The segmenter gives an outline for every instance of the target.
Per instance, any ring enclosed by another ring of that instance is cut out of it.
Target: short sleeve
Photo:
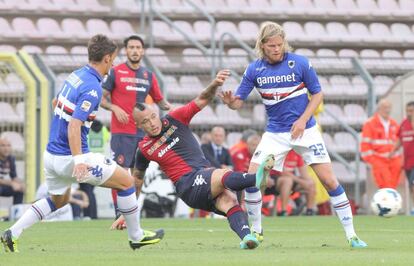
[[[188,125],[195,114],[197,114],[201,109],[198,107],[194,101],[192,101],[187,104],[178,108],[174,109],[167,114],[174,119],[177,120],[186,125]]]
[[[313,67],[311,63],[308,59],[304,58],[303,65],[302,63],[303,81],[307,89],[312,95],[320,92],[321,90],[321,86],[318,79],[316,72]]]
[[[102,88],[109,91],[112,91],[115,86],[115,70],[113,67],[109,72],[104,78],[102,82]]]
[[[253,70],[254,66],[253,64],[250,64],[246,69],[243,75],[242,80],[237,90],[236,91],[235,96],[239,96],[241,100],[246,100],[248,96],[252,90],[255,86],[254,81],[254,74]]]
[[[81,93],[77,101],[77,104],[73,113],[72,117],[78,119],[82,121],[87,121],[89,115],[96,109],[100,102],[100,97],[99,92],[100,88],[90,88],[92,89],[87,89],[82,92]]]
[[[157,103],[164,99],[156,77],[154,73],[152,73],[152,86],[150,89],[149,93],[153,100]]]
[[[150,160],[147,159],[138,147],[136,151],[135,158],[135,168],[141,171],[143,171],[147,169],[149,165],[150,161]]]
[[[10,160],[10,178],[13,179],[17,177],[17,173],[16,169],[15,158],[11,156],[10,158],[9,156]]]

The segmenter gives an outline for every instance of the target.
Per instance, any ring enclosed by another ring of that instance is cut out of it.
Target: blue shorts
[[[211,176],[215,168],[207,168],[205,169],[197,170],[189,173],[181,177],[175,184],[177,194],[186,204],[192,208],[208,211],[214,212],[221,215],[225,215],[224,213],[216,209],[215,205],[216,201],[211,194]]]
[[[112,152],[114,153],[113,156],[114,162],[115,160],[119,166],[126,168],[134,168],[136,150],[138,146],[138,142],[143,138],[143,134],[135,136],[131,135],[117,134],[113,134],[111,137],[111,144],[110,142]]]

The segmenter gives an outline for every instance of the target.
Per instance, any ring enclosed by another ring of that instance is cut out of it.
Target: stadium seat
[[[362,9],[358,9],[354,1],[347,1],[339,0],[335,0],[335,4],[337,8],[343,12],[351,17],[356,18],[360,17],[364,18],[369,15],[369,11]]]
[[[338,152],[350,152],[355,153],[355,152],[359,153],[359,148],[355,139],[350,133],[346,132],[338,132],[334,134],[334,138],[333,139],[335,143],[337,151]]]
[[[209,59],[205,56],[203,54],[199,49],[193,48],[185,48],[182,53],[183,57],[183,62],[191,66],[203,69],[210,69],[211,67],[211,63]]]
[[[322,16],[326,14],[326,11],[323,9],[315,6],[311,0],[291,0],[292,4],[292,7],[298,11],[296,12],[300,12],[300,13],[309,15],[314,16]]]
[[[25,45],[21,47],[21,50],[23,50],[27,52],[28,53],[33,54],[37,54],[35,53],[39,54],[43,53],[43,51],[39,46],[33,45]]]
[[[182,31],[191,37],[193,37],[195,36],[195,32],[192,25],[187,21],[181,20],[176,20],[178,21],[174,21],[174,25],[175,25]],[[182,39],[186,38],[180,33],[176,30],[172,28],[172,32],[180,36],[182,36]]]
[[[175,96],[180,96],[184,94],[177,80],[174,76],[164,76],[164,85],[167,91],[170,98]]]
[[[345,183],[352,183],[355,181],[355,177],[353,173],[346,168],[342,163],[335,161],[333,161],[332,164],[333,171],[337,177],[340,182]]]
[[[406,62],[403,58],[401,53],[399,51],[392,49],[386,49],[382,51],[382,57],[387,60],[384,60],[384,63],[387,67],[397,69],[411,69],[411,66],[413,65],[406,64]]]
[[[231,132],[227,134],[226,141],[226,145],[227,147],[231,147],[235,144],[239,142],[242,136],[242,133],[240,132]]]
[[[16,112],[16,114],[18,117],[19,121],[23,122],[25,117],[26,117],[25,112],[25,102],[23,101],[18,103],[17,103],[15,108]]]
[[[194,30],[195,32],[195,36],[197,40],[202,42],[205,41],[211,40],[211,26],[210,22],[202,20],[198,21],[195,21],[193,25]],[[215,35],[216,39],[218,37],[216,33]]]
[[[320,23],[311,21],[312,22],[305,22],[304,27],[305,31],[308,36],[317,36],[317,40],[318,39],[325,43],[336,43],[340,40],[335,36],[329,35],[326,30],[324,26]]]
[[[364,123],[368,118],[367,114],[365,110],[361,105],[355,104],[346,104],[344,107],[345,121],[350,124],[353,125],[360,125]]]
[[[65,47],[57,45],[51,45],[46,48],[45,53],[42,58],[44,58],[46,62],[49,66],[73,66],[74,62]]]
[[[390,27],[391,32],[396,41],[401,42],[410,43],[414,43],[414,37],[412,32],[410,28],[407,24],[399,23],[392,23]]]
[[[0,78],[0,95],[3,94],[4,94],[15,92],[13,90],[9,88],[7,84],[4,80]]]
[[[10,3],[2,1],[0,1],[0,11],[11,11],[9,10],[13,9],[13,5]]]
[[[348,88],[350,89],[345,90],[345,92],[346,94],[352,96],[356,96],[360,97],[366,95],[368,92],[368,87],[366,83],[362,78],[361,76],[355,76],[351,78],[351,80],[352,86]]]
[[[111,122],[112,112],[103,108],[99,108],[96,117],[96,119],[100,120],[102,123],[108,126]]]
[[[224,63],[223,61],[225,67],[237,69],[245,69],[249,63],[248,57],[248,53],[243,49],[239,48],[230,48],[227,53],[227,57],[224,57]]]
[[[24,152],[25,148],[24,140],[22,135],[20,133],[13,131],[5,131],[1,133],[0,138],[4,138],[8,140],[9,140],[10,143],[12,143],[12,149],[13,153],[21,154]]]
[[[345,17],[347,14],[344,10],[338,9],[333,0],[314,0],[314,3],[315,7],[320,9],[324,11],[324,13],[325,13],[331,17]]]
[[[379,75],[374,77],[374,86],[376,95],[381,96],[385,94],[391,87],[394,83],[394,80],[391,78],[387,76],[381,75]]]
[[[374,69],[383,68],[383,66],[380,53],[376,50],[372,49],[364,49],[360,51],[360,56],[363,64],[366,68],[370,69]]]
[[[297,22],[292,21],[288,21],[283,23],[283,27],[286,33],[286,36],[289,41],[296,41],[303,42],[314,41],[318,38],[314,37],[310,37],[306,34],[301,25]]]
[[[272,7],[268,0],[247,0],[247,3],[251,11],[258,15],[262,14],[264,15],[268,15],[272,14],[273,15],[276,13],[281,13],[280,11],[281,11],[280,7]],[[240,26],[239,29],[240,31]]]
[[[70,49],[70,53],[72,57],[73,62],[79,65],[81,65],[86,64],[88,60],[87,55],[88,54],[87,47],[85,46],[74,46]]]
[[[217,122],[221,124],[240,125],[249,125],[252,121],[248,118],[241,117],[238,111],[230,109],[227,105],[222,104],[218,104],[216,107],[215,112],[217,115]]]
[[[26,2],[25,0],[3,0],[3,2],[11,8],[16,9],[19,11],[30,12],[32,12],[36,10],[36,6],[31,4],[30,2]]]
[[[0,33],[0,37],[6,38],[10,40],[14,40],[18,39],[22,37],[22,33],[17,31],[13,30],[9,23],[5,18],[1,17],[0,18],[0,29],[1,27]]]
[[[188,76],[184,75],[179,78],[180,89],[180,95],[182,96],[191,97],[191,98],[196,96],[203,90],[204,86],[201,82],[199,78],[196,76]]]
[[[61,30],[60,26],[56,20],[51,18],[39,18],[37,22],[37,27],[40,33],[44,35],[48,38],[59,40],[64,40],[68,39],[68,36]]]
[[[116,34],[113,34],[108,25],[104,20],[100,19],[93,18],[86,21],[86,29],[90,36],[101,33],[105,33],[108,37],[113,38],[115,38],[120,37]]]
[[[405,58],[406,66],[410,66],[412,70],[413,68],[414,70],[414,49],[409,49],[404,51],[403,56]]]
[[[11,45],[0,45],[0,51],[3,52],[16,52],[17,50],[15,46]]]
[[[328,79],[327,78],[327,77],[319,75],[318,77],[320,85],[321,85],[322,90],[324,94],[324,95],[329,96],[332,89]]]
[[[380,9],[385,10],[386,10],[394,17],[402,19],[406,19],[409,18],[412,12],[412,9],[411,11],[403,9],[401,9],[395,0],[377,0],[378,5]]]
[[[141,11],[141,9],[136,0],[114,0],[113,3],[113,4],[115,8],[118,12],[122,13],[139,14]]]
[[[294,52],[300,55],[308,57],[314,57],[315,55],[314,51],[310,49],[306,48],[299,48],[294,51]]]
[[[360,161],[359,166],[359,181],[364,181],[366,180],[368,175],[367,174],[367,166],[364,162]],[[356,170],[356,161],[352,161],[350,164],[352,168]]]
[[[249,15],[253,14],[254,10],[251,10],[249,7],[249,3],[248,5],[247,0],[226,0],[227,5],[232,12],[232,13],[241,14],[249,14]]]
[[[223,33],[228,32],[236,36],[237,38],[240,34],[239,31],[237,27],[233,22],[229,21],[220,21],[216,23],[216,38],[220,38]]]
[[[282,15],[286,17],[297,16],[304,15],[300,12],[303,12],[299,9],[298,9],[292,5],[291,1],[287,0],[270,0],[271,6],[272,6],[272,10],[276,8],[276,12],[284,11],[282,13],[278,13],[276,14]]]
[[[36,10],[39,10],[48,12],[53,13],[51,12],[56,12],[61,11],[61,6],[57,5],[49,0],[28,0],[28,2],[32,5],[36,7]]]
[[[257,32],[259,32],[259,27],[255,22],[251,21],[247,21],[243,20],[244,21],[239,22],[238,27],[238,32],[240,33],[238,37],[247,42],[253,41],[255,40],[257,36]]]
[[[59,7],[62,13],[70,12],[83,13],[85,9],[83,8],[83,4],[81,5],[76,2],[76,0],[51,0],[55,5]]]
[[[349,34],[348,30],[345,26],[344,24],[337,22],[328,22],[326,25],[326,30],[329,35],[337,40],[341,42],[347,43],[358,42],[359,39]]]
[[[89,39],[90,35],[86,30],[83,24],[80,20],[72,18],[64,18],[61,23],[63,32],[68,36],[68,38],[74,39],[75,38],[79,40],[85,40],[85,41]]]
[[[24,83],[19,76],[14,73],[9,73],[5,79],[5,81],[8,87],[13,91],[17,93],[26,91],[25,90],[25,85]]]
[[[345,94],[346,90],[347,90],[350,88],[351,84],[349,78],[345,76],[341,75],[332,75],[329,79],[332,89],[332,91],[328,94],[333,95],[341,95]]]
[[[411,0],[400,0],[398,1],[399,5],[401,11],[402,10],[408,11],[411,17],[414,15],[414,2]]]
[[[15,161],[16,167],[16,171],[17,177],[23,180],[25,180],[26,175],[25,174],[25,162],[22,160],[17,160]]]
[[[101,3],[97,0],[80,0],[82,1],[77,0],[81,5],[85,11],[89,11],[90,13],[99,14],[103,15],[110,12],[111,10],[112,9],[108,6],[100,4]]]
[[[266,107],[262,104],[256,104],[253,108],[253,116],[252,118],[254,123],[256,124],[263,125],[265,124],[267,120],[267,116],[265,108]]]
[[[318,49],[316,53],[316,58],[311,61],[314,66],[314,67],[319,68],[334,68],[332,69],[342,68],[340,59],[337,56],[335,51],[330,49],[324,48],[320,49]]]
[[[137,34],[138,31],[134,29],[130,22],[126,20],[117,19],[110,22],[110,30],[111,28],[112,35],[114,38],[122,40],[128,36],[135,34]]]
[[[391,38],[392,34],[391,34],[390,30],[386,24],[382,23],[371,23],[369,26],[369,27],[371,34],[371,38],[370,36],[371,41],[376,43],[381,42],[396,43],[396,40],[393,38]]]
[[[371,36],[371,32],[369,31],[367,26],[365,24],[357,22],[352,22],[348,24],[348,28],[349,32],[357,41],[361,41],[367,43],[371,42],[372,40]]]
[[[147,48],[145,51],[146,56],[148,56],[152,63],[154,63],[157,67],[162,68],[177,68],[181,65],[180,64],[175,62],[172,62],[166,54],[165,51],[159,48]]]
[[[324,109],[325,107],[325,111],[320,114],[319,121],[321,124],[322,125],[333,125],[338,123],[333,119],[333,117],[327,113],[327,111],[331,113],[334,117],[339,118],[344,117],[343,111],[342,110],[338,105],[334,104],[325,104]]]
[[[196,114],[192,120],[192,124],[197,125],[216,125],[218,120],[217,116],[216,115],[211,106],[207,105],[207,106],[203,108],[200,112]]]
[[[24,17],[17,17],[13,19],[11,24],[12,24],[14,30],[21,33],[23,36],[34,40],[43,40],[47,37],[42,33],[38,31],[33,22],[33,21],[28,18]]]
[[[172,31],[171,27],[166,23],[163,21],[153,21],[153,31],[152,29],[153,36],[156,41],[165,42],[176,42],[183,41],[184,37],[180,34]]]
[[[23,122],[22,119],[21,121],[11,105],[7,102],[0,102],[0,111],[1,109],[0,116],[0,123],[10,123]]]
[[[331,151],[337,152],[336,146],[335,142],[334,142],[332,137],[329,133],[323,132],[322,135],[322,137],[324,141],[325,147],[327,148],[328,152]]]

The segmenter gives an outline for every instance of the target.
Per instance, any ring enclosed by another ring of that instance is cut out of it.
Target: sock
[[[56,208],[50,197],[41,199],[32,204],[32,205],[21,217],[15,224],[10,227],[11,233],[12,231],[12,236],[18,238],[24,230],[30,227],[34,224],[45,218],[47,215],[56,210]]]
[[[261,213],[262,205],[262,196],[260,190],[255,187],[250,187],[245,190],[245,200],[247,212],[251,223],[253,231],[260,233],[262,232],[262,222],[261,224],[262,217]]]
[[[127,227],[128,235],[130,240],[135,241],[141,240],[143,236],[143,231],[140,226],[139,221],[138,205],[135,193],[135,186],[134,186],[126,190],[120,191],[119,190],[117,194],[118,198],[117,203],[118,201],[118,207],[120,212],[124,217]]]
[[[222,178],[221,181],[224,187],[232,190],[239,191],[246,188],[250,187],[255,186],[256,180],[256,176],[255,174],[251,174],[238,172],[228,171],[230,172],[225,173]]]
[[[330,200],[333,207],[336,212],[337,215],[342,224],[346,234],[347,239],[349,239],[354,236],[356,235],[354,230],[353,221],[353,217],[352,212],[349,201],[342,186],[338,184],[338,187],[334,190],[327,192],[330,196]]]
[[[234,232],[236,232],[239,237],[243,240],[243,239],[246,235],[250,234],[250,230],[247,216],[243,211],[240,206],[241,205],[234,205],[227,213],[227,218],[230,225],[230,226]]]

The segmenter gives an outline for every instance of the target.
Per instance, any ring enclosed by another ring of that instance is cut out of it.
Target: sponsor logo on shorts
[[[254,158],[258,157],[261,153],[261,151],[256,151],[253,156]]]
[[[172,149],[172,148],[175,144],[179,142],[180,138],[178,137],[177,137],[173,139],[166,147],[159,151],[158,156],[160,158],[171,149]]]
[[[98,178],[102,179],[103,173],[103,168],[98,165],[94,166],[96,167],[89,167],[88,170],[92,175]]]
[[[207,184],[206,180],[205,180],[201,174],[199,175],[197,175],[194,181],[192,186],[194,187],[195,186],[199,186],[205,184]]]
[[[81,105],[81,110],[85,111],[83,112],[87,112],[89,111],[91,106],[91,102],[84,100]]]

